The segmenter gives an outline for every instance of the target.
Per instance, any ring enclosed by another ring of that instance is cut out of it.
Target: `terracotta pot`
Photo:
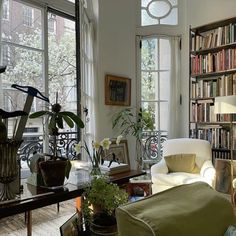
[[[39,166],[45,185],[45,186],[50,187],[61,186],[64,184],[66,165],[67,167],[67,160],[55,160],[57,161],[51,160],[47,160],[49,161],[45,161],[39,162]]]

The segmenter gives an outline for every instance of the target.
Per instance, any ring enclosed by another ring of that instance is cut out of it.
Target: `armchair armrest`
[[[214,167],[211,161],[209,160],[208,160],[204,162],[200,171],[200,175],[206,179],[207,183],[211,185],[212,186],[213,186],[215,178],[215,174],[216,172]]]
[[[163,174],[167,174],[168,172],[168,168],[166,164],[164,159],[161,159],[161,161],[151,166],[151,175],[157,173]]]

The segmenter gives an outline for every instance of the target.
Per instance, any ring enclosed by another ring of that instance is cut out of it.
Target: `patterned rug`
[[[60,232],[59,227],[63,224],[75,213],[75,204],[74,200],[64,202],[60,203],[60,209],[58,213],[56,204],[42,208],[32,211],[32,217],[33,227],[32,231],[33,236],[60,236]],[[26,236],[27,234],[25,222],[24,214],[17,215],[1,219],[0,220],[0,236]]]

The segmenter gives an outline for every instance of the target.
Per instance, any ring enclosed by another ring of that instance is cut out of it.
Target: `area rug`
[[[64,223],[75,213],[75,204],[74,200],[64,202],[60,203],[59,213],[57,210],[57,206],[56,204],[42,208],[38,209],[32,211],[32,219],[33,225],[32,232],[33,236],[60,236],[60,232],[59,227]],[[20,214],[2,219],[0,219],[0,236],[26,236],[27,234],[24,214]]]

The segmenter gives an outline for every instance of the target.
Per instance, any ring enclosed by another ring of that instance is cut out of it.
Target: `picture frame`
[[[233,167],[230,160],[218,159],[216,159],[216,164],[215,162],[216,170],[216,180],[215,189],[220,192],[227,194],[231,194],[232,187],[233,171]]]
[[[126,170],[128,171],[130,168],[130,164],[128,148],[128,143],[126,139],[122,139],[119,144],[119,145],[116,144],[116,140],[111,140],[111,144],[109,150],[105,150],[104,156],[106,156],[111,153],[114,153],[115,155],[115,157],[119,163],[127,164],[127,166]]]
[[[130,106],[131,102],[131,79],[129,78],[122,77],[111,75],[106,75],[105,78],[105,105],[127,106]]]
[[[80,231],[79,229],[79,225],[81,222],[81,220],[78,213],[76,213],[70,217],[60,228],[60,232],[61,236],[78,236]]]

